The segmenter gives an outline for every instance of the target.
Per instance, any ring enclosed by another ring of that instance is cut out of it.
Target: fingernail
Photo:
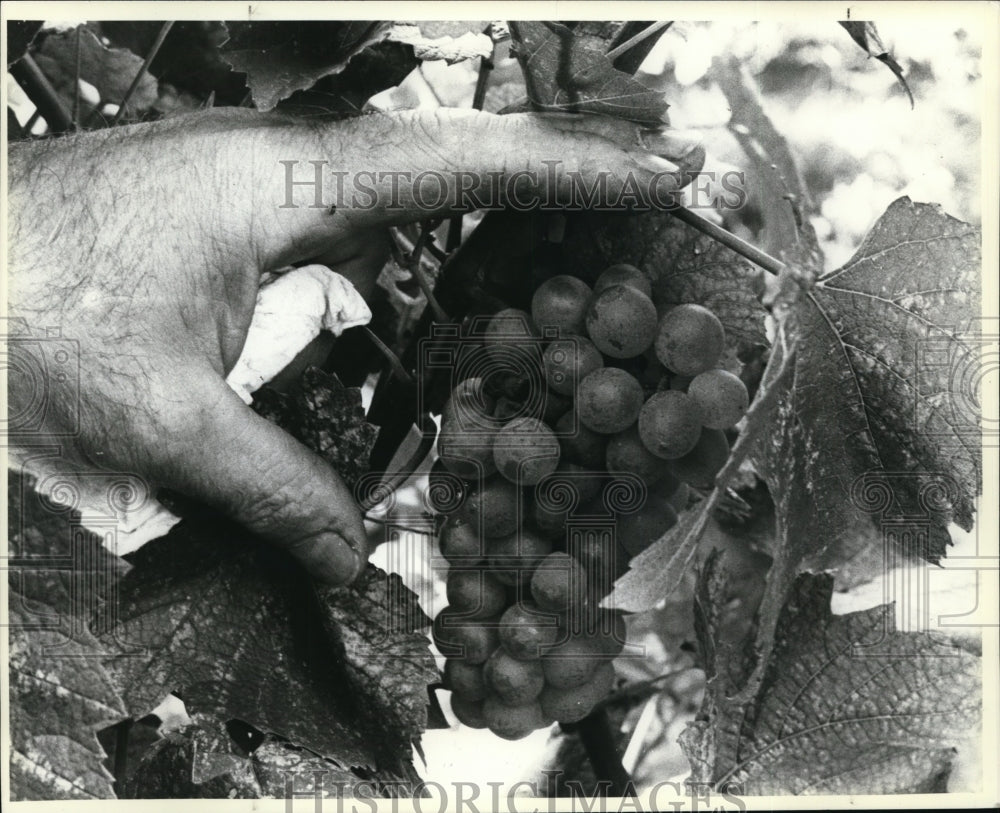
[[[703,136],[700,132],[692,130],[663,129],[654,131],[644,131],[641,141],[644,147],[650,151],[667,157],[676,161],[682,158],[703,144]]]
[[[635,156],[637,163],[643,168],[654,174],[659,173],[672,173],[677,171],[678,167],[674,164],[656,155],[643,152],[636,152]]]
[[[298,552],[298,557],[311,575],[322,582],[334,585],[342,585],[351,583],[357,578],[364,566],[361,557],[345,539],[332,533],[317,536],[311,544]]]

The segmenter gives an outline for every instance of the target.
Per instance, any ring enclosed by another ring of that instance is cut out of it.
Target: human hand
[[[262,273],[318,257],[367,294],[385,258],[385,228],[465,209],[459,177],[517,179],[518,197],[570,190],[573,171],[588,186],[605,173],[608,197],[614,198],[630,174],[640,185],[676,167],[644,149],[679,158],[691,145],[666,133],[643,133],[622,121],[565,115],[494,115],[457,110],[368,116],[322,125],[233,108],[219,111],[48,141],[17,144],[10,147],[9,316],[35,328],[57,327],[80,348],[80,383],[48,380],[44,433],[63,435],[79,415],[79,430],[63,453],[89,467],[137,472],[152,485],[195,497],[227,513],[251,531],[286,548],[317,577],[334,584],[350,581],[362,570],[369,551],[361,514],[346,486],[324,461],[247,407],[224,382],[244,346]],[[375,195],[347,195],[331,208],[338,176],[351,183],[360,176]],[[314,179],[312,161],[326,161],[326,196],[317,207],[315,187],[287,183]],[[10,375],[9,396],[12,413],[30,396],[30,383]],[[671,174],[660,178],[659,191],[668,193],[678,185]],[[439,173],[414,186],[400,172],[415,178],[428,169]],[[562,162],[553,180],[544,161]]]

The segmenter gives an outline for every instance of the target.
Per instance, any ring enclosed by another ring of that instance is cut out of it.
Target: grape
[[[483,676],[486,684],[503,702],[515,705],[525,704],[537,698],[545,683],[545,677],[540,663],[536,660],[522,660],[514,658],[501,648],[494,652],[483,667]]]
[[[447,657],[459,658],[472,665],[484,662],[500,643],[495,620],[466,620],[456,608],[447,607],[435,617],[432,630],[434,642],[440,652]]]
[[[580,279],[567,275],[558,275],[547,280],[537,287],[532,299],[531,308],[535,325],[539,328],[557,328],[564,333],[582,334],[584,329],[584,316],[592,294],[590,287]]]
[[[715,366],[725,348],[725,335],[723,326],[713,312],[699,305],[683,304],[672,308],[666,312],[661,320],[655,342],[656,354],[660,361],[673,372],[685,376],[695,376]]]
[[[550,389],[558,393],[569,396],[574,395],[579,382],[589,373],[604,366],[603,358],[592,342],[582,336],[552,341],[546,349],[543,356],[546,381]]]
[[[645,447],[656,456],[666,459],[679,458],[691,450],[697,443],[702,430],[702,418],[700,408],[685,393],[670,390],[654,393],[641,408],[638,420],[638,433]]]
[[[601,352],[614,358],[629,358],[639,355],[651,345],[656,337],[657,321],[656,309],[649,297],[635,288],[627,285],[614,285],[595,295],[586,313],[586,327],[589,337]]]
[[[551,511],[536,499],[532,508],[532,525],[544,536],[554,539],[561,539],[565,533],[566,522],[568,518],[568,511],[562,510]]]
[[[551,725],[552,719],[545,716],[537,699],[525,704],[514,706],[503,703],[499,697],[490,696],[483,703],[483,717],[489,728],[495,735],[508,740],[522,739],[534,731]]]
[[[477,664],[473,664],[454,658],[448,658],[445,663],[444,674],[444,686],[469,701],[482,700],[487,696],[487,690],[484,675],[484,666]]]
[[[566,553],[555,552],[546,557],[536,568],[531,581],[531,594],[536,603],[543,609],[562,612],[567,611],[570,607],[582,605],[586,599],[586,572],[578,561]]]
[[[666,462],[649,451],[640,439],[637,426],[633,425],[627,429],[614,435],[609,439],[606,451],[606,468],[609,473],[631,473],[642,479],[645,484],[649,486],[671,476]]]
[[[520,491],[518,487],[501,477],[497,476],[490,479],[470,491],[469,496],[460,510],[456,514],[477,529],[481,528],[484,536],[506,536],[516,531],[519,525],[519,513]]]
[[[503,424],[515,418],[522,417],[525,410],[523,403],[507,396],[502,396],[496,400],[496,404],[493,413],[493,418],[500,423]]]
[[[496,470],[492,454],[492,442],[501,425],[491,416],[480,412],[472,406],[472,396],[464,392],[460,393],[461,384],[446,405],[443,414],[438,444],[438,458],[448,470],[464,479],[473,480],[488,476]]]
[[[487,726],[484,715],[484,700],[470,700],[459,694],[451,694],[451,709],[460,723],[471,728],[480,729],[485,729]]]
[[[552,544],[550,540],[523,527],[508,536],[491,539],[488,544],[487,552],[492,575],[499,581],[505,584],[514,584],[530,580],[537,566],[552,550]]]
[[[578,636],[574,636],[544,651],[541,660],[546,686],[564,689],[583,685],[590,679],[599,665],[606,660],[590,639]]]
[[[450,472],[439,458],[433,464],[428,475],[428,483],[426,495],[428,504],[436,513],[451,514],[458,510],[467,497],[469,489],[469,485],[465,480]]]
[[[591,597],[602,597],[609,593],[615,580],[627,570],[628,555],[621,546],[619,541],[605,529],[590,531],[583,529],[569,541],[570,553],[579,561],[584,570]]]
[[[727,371],[719,369],[713,369],[701,373],[692,380],[687,390],[688,394],[702,409],[704,427],[720,430],[734,426],[743,416],[748,408],[749,398],[747,388],[738,377]]]
[[[442,555],[452,564],[470,565],[482,561],[485,557],[484,543],[478,532],[478,524],[469,522],[456,515],[450,517],[443,526],[439,538],[439,545]]]
[[[722,430],[704,428],[698,442],[688,454],[670,463],[673,473],[684,482],[697,487],[710,487],[714,485],[714,480],[725,464],[729,456],[729,442]]]
[[[524,602],[510,606],[499,620],[499,639],[502,646],[512,657],[524,660],[532,660],[540,657],[544,649],[550,646],[558,639],[559,633],[556,615],[542,610],[533,602]]]
[[[555,429],[557,433],[562,451],[562,457],[567,461],[592,470],[603,467],[605,459],[606,436],[589,429],[578,420],[575,412],[571,411],[562,416],[555,424]]]
[[[589,374],[580,384],[577,403],[579,419],[585,426],[594,431],[606,434],[612,434],[622,431],[635,422],[643,405],[643,389],[635,378],[623,370],[616,368],[602,368]]]
[[[639,511],[622,516],[618,521],[618,534],[624,548],[630,556],[635,556],[647,548],[677,523],[677,514],[668,500],[656,494],[649,494],[646,502]]]
[[[490,351],[509,346],[524,346],[524,339],[538,335],[529,314],[523,310],[515,308],[507,308],[499,311],[491,317],[483,333],[484,344]]]
[[[449,605],[455,608],[470,618],[484,618],[500,614],[507,605],[506,591],[503,585],[486,572],[480,570],[452,569],[447,576],[446,591]]]
[[[593,707],[608,694],[614,685],[615,675],[614,669],[610,662],[605,661],[598,666],[588,681],[580,686],[563,689],[547,685],[539,697],[539,703],[543,714],[562,723],[578,722],[588,715]]]
[[[641,270],[632,265],[626,264],[619,264],[611,266],[601,273],[594,285],[594,294],[599,293],[608,288],[617,285],[624,285],[632,287],[648,297],[652,297],[652,287],[650,281]]]
[[[454,429],[444,424],[438,438],[438,455],[441,462],[449,471],[466,480],[476,480],[490,476],[496,471],[492,448],[492,444],[495,434],[478,431],[467,432]]]
[[[560,445],[552,430],[539,420],[532,418],[519,418],[505,425],[496,435],[493,448],[494,461],[502,476],[518,485],[534,485],[557,468],[560,454]]]
[[[536,495],[554,489],[558,492],[564,487],[569,487],[575,495],[575,506],[581,506],[593,500],[601,492],[606,478],[602,473],[589,470],[572,463],[560,462],[555,471],[541,482],[536,490]],[[556,493],[553,497],[558,498],[563,495]],[[573,507],[567,506],[569,511]]]
[[[470,377],[459,383],[453,390],[442,411],[442,424],[448,424],[468,430],[474,428],[482,428],[488,430],[495,430],[495,423],[490,417],[495,407],[495,399],[486,392],[483,379],[476,377]]]

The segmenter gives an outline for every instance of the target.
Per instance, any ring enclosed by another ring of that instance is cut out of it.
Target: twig
[[[394,528],[411,533],[422,535],[428,535],[432,533],[429,527],[422,528],[418,528],[411,526],[402,525],[393,520],[388,519],[381,517],[374,516],[369,513],[364,513],[363,520],[382,525],[390,525]]]
[[[30,54],[26,53],[9,67],[9,71],[47,123],[50,132],[57,133],[67,132],[72,126],[72,117],[66,109],[58,93],[36,63]]]
[[[145,75],[151,63],[156,56],[173,25],[173,21],[167,21],[161,27],[156,39],[153,44],[143,63],[125,94],[120,104],[119,109],[111,121],[110,126],[115,126],[123,116],[127,105],[142,79]]]
[[[420,266],[420,261],[423,250],[428,241],[432,236],[434,225],[429,222],[422,225],[421,233],[412,251],[406,252],[405,265],[410,270],[434,314],[436,321],[447,323],[450,319],[435,297],[432,286]],[[398,245],[403,237],[394,228],[391,232]]]
[[[605,53],[609,61],[613,61],[636,45],[670,25],[672,21],[664,21],[653,23],[625,42]]]
[[[772,274],[778,274],[787,267],[782,262],[691,210],[681,206],[676,206],[668,210],[675,217],[724,245]]]
[[[626,685],[608,695],[600,701],[598,705],[605,706],[612,705],[626,699],[639,699],[654,691],[656,684],[664,682],[698,668],[690,666],[663,673],[649,679],[635,682]]]
[[[367,326],[363,326],[364,332],[388,362],[394,374],[411,386],[415,386],[415,382],[413,378],[403,365],[396,353],[389,347]]]

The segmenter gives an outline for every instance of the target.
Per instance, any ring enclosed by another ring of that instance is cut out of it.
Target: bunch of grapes
[[[574,276],[560,275],[543,282],[534,293],[530,313],[511,308],[495,313],[484,332],[480,350],[486,362],[456,386],[443,410],[438,457],[430,477],[431,502],[446,517],[438,543],[449,564],[446,607],[434,621],[434,641],[446,659],[445,684],[452,692],[452,710],[464,725],[489,729],[502,738],[517,739],[553,722],[572,723],[584,718],[614,685],[613,659],[624,650],[625,628],[623,614],[599,606],[631,559],[672,528],[691,497],[690,487],[709,487],[730,453],[725,430],[738,422],[747,409],[748,393],[740,378],[718,367],[726,344],[722,323],[709,309],[695,304],[676,304],[658,315],[648,279],[634,266],[615,265],[601,273],[593,288]]]

